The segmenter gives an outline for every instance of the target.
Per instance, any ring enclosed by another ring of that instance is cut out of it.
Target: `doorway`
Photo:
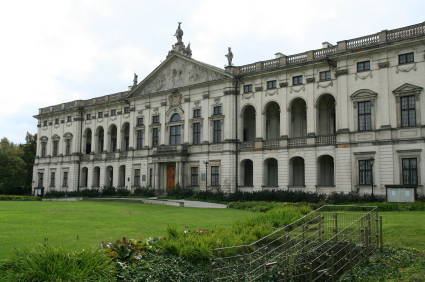
[[[175,163],[171,164],[167,164],[167,178],[166,187],[167,191],[171,190],[175,188],[175,183],[176,167]]]

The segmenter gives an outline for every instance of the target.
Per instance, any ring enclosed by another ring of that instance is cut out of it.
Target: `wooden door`
[[[167,165],[167,190],[170,190],[175,188],[175,164],[171,164]]]

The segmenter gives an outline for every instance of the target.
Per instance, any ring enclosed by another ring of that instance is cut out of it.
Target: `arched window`
[[[180,115],[177,113],[175,113],[171,116],[170,121],[171,122],[176,122],[181,121]]]

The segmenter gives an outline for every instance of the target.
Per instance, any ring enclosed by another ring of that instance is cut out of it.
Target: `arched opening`
[[[119,168],[119,172],[118,185],[119,188],[124,188],[125,186],[125,181],[126,169],[125,165],[121,165]]]
[[[265,133],[266,140],[275,140],[279,139],[280,135],[280,109],[279,105],[275,102],[271,102],[269,103],[268,103],[265,110],[266,114],[266,121],[265,125],[266,135]]]
[[[307,134],[307,117],[306,104],[304,100],[300,98],[298,98],[293,101],[290,110],[291,108],[291,114],[290,112],[291,117],[290,121],[291,123],[290,127],[291,131],[290,130],[291,136],[292,138],[297,137],[305,137]]]
[[[91,153],[92,137],[92,132],[90,128],[87,128],[84,132],[83,139],[84,137],[84,145],[83,150],[84,148],[84,153],[87,154]]]
[[[241,181],[242,181],[241,185],[245,187],[252,187],[253,185],[253,164],[252,160],[246,159],[241,162]]]
[[[104,130],[102,126],[99,126],[96,130],[96,152],[98,153],[102,153],[104,150]]]
[[[323,155],[318,158],[318,185],[321,186],[333,186],[335,185],[334,180],[334,158],[328,155]]]
[[[304,159],[300,157],[293,157],[290,161],[290,186],[295,186],[304,187],[305,185],[305,168]]]
[[[109,139],[109,151],[112,152],[116,152],[117,148],[117,128],[114,124],[110,126],[108,131]]]
[[[112,166],[108,166],[107,168],[106,166],[105,181],[105,187],[107,187],[108,188],[113,186],[113,168]]]
[[[129,130],[130,132],[130,127],[128,122],[127,122],[123,124],[121,131],[122,132],[121,149],[124,151],[128,151],[129,149],[129,145],[130,135]]]
[[[97,188],[100,187],[100,167],[95,167],[93,170],[93,174],[92,187],[93,187]]]
[[[276,159],[274,158],[270,158],[265,160],[264,165],[264,183],[266,187],[278,187],[278,163]]]
[[[334,135],[336,126],[335,123],[335,100],[333,96],[328,94],[320,96],[317,106],[317,121],[318,119],[317,128],[317,135]]]
[[[178,113],[174,113],[171,117],[170,120],[171,126],[170,124],[169,133],[169,144],[172,145],[177,145],[181,144],[181,124],[176,124],[174,123],[181,122],[181,118],[179,114]]]
[[[249,105],[244,108],[243,113],[243,142],[252,141],[254,141],[256,136],[256,112],[254,107],[250,105]]]
[[[81,183],[80,183],[82,188],[87,188],[88,184],[88,169],[87,167],[83,167],[81,171]]]

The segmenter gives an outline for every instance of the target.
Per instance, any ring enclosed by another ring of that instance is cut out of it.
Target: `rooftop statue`
[[[181,26],[181,23],[183,22],[178,22],[178,27],[176,31],[174,36],[177,38],[177,44],[183,44],[182,39],[183,35],[183,31],[180,26]]]
[[[228,62],[228,66],[232,66],[233,54],[231,50],[231,47],[228,47],[228,52],[225,56],[227,57]]]
[[[138,82],[138,76],[135,72],[134,74],[133,85],[133,87],[137,86]]]

